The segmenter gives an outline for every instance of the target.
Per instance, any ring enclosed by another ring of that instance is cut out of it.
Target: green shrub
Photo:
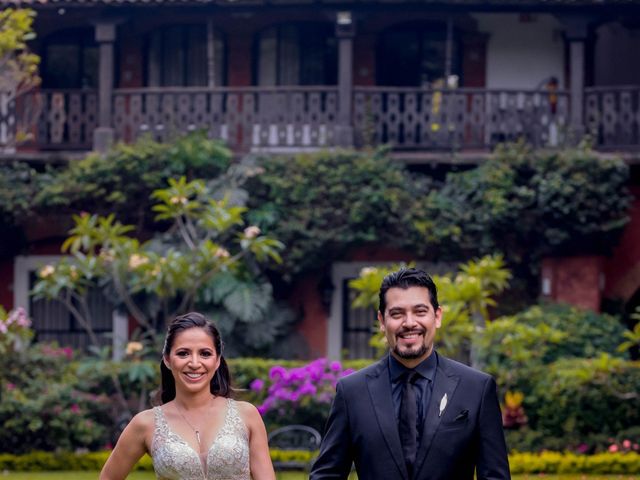
[[[560,473],[567,474],[574,473],[597,474],[640,474],[640,453],[604,453],[593,455],[582,455],[570,453],[548,452],[536,453],[512,453],[509,458],[511,474],[547,474]]]
[[[442,189],[432,194],[432,205],[434,209],[428,217],[434,219],[434,228],[456,229],[460,232],[455,242],[460,250],[477,254],[503,252],[510,263],[536,261],[541,255],[562,251],[566,252],[601,253],[608,252],[611,244],[621,232],[628,219],[628,209],[631,198],[626,187],[629,171],[628,166],[619,158],[603,158],[585,146],[553,152],[534,150],[522,144],[501,146],[488,161],[469,171],[449,173]]]
[[[34,204],[43,211],[54,209],[73,211],[82,210],[94,213],[113,213],[125,223],[141,224],[149,211],[149,197],[152,191],[165,187],[168,179],[184,176],[191,178],[215,178],[227,169],[231,161],[231,152],[219,142],[208,139],[203,132],[196,132],[176,139],[171,143],[159,143],[145,136],[132,144],[118,144],[104,155],[92,154],[79,161],[70,163],[66,168],[49,172],[47,181],[34,200]]]
[[[557,473],[574,474],[578,473],[593,474],[614,474],[635,475],[640,474],[640,453],[603,453],[595,455],[581,455],[569,453],[545,452],[539,454],[523,453],[514,453],[509,456],[511,474],[550,474]],[[100,470],[111,452],[102,451],[89,453],[68,453],[34,452],[22,455],[0,454],[0,471],[96,471]],[[274,463],[295,462],[306,466],[318,453],[299,450],[281,450],[271,449],[271,458]],[[135,465],[135,470],[153,471],[151,458],[146,455]]]
[[[36,194],[43,185],[42,177],[37,174],[36,170],[25,163],[15,162],[11,164],[0,164],[0,225],[12,224],[22,220],[31,213],[33,205],[33,199]]]
[[[616,348],[623,340],[624,327],[617,317],[578,309],[567,305],[553,304],[543,304],[533,306],[517,314],[498,318],[488,324],[478,339],[478,357],[484,369],[496,377],[502,390],[517,390],[529,395],[539,375],[546,375],[545,366],[561,358],[593,358],[606,353],[627,357],[622,354],[616,354]]]
[[[0,405],[0,450],[6,452],[20,453],[32,450],[74,450],[78,448],[95,449],[102,448],[109,443],[109,431],[110,419],[108,412],[110,405],[106,396],[93,395],[78,391],[70,385],[59,383],[45,383],[38,389],[33,387],[23,390],[16,387],[4,388]]]
[[[550,364],[545,370],[545,374],[539,377],[531,394],[525,398],[524,404],[530,421],[531,428],[550,438],[564,439],[564,449],[575,449],[586,443],[589,447],[604,448],[622,432],[627,431],[630,426],[640,426],[640,362],[627,361],[604,354],[596,359],[563,359]],[[637,444],[639,439],[635,437],[630,439]]]
[[[49,452],[35,451],[25,454],[18,455],[12,454],[0,454],[0,471],[100,471],[111,452],[109,451],[88,452],[84,453],[62,452]],[[145,454],[135,466],[135,470],[153,470],[151,458]]]
[[[118,428],[124,417],[122,409],[114,400],[114,389],[111,375],[116,374],[132,413],[150,406],[151,396],[160,384],[159,363],[153,360],[115,362],[98,360],[93,358],[72,360],[74,354],[71,350],[45,344],[34,344],[19,355],[13,356],[11,361],[3,361],[4,366],[0,375],[0,452],[22,453],[32,450],[54,451],[60,449],[74,450],[79,448],[94,450],[113,443]],[[257,393],[249,389],[250,382],[259,378],[267,380],[271,367],[279,365],[289,368],[300,367],[307,362],[302,361],[249,358],[231,358],[229,363],[239,398],[260,405],[264,400],[266,393]],[[369,364],[369,360],[345,361],[345,368],[361,368]],[[268,431],[278,427],[267,420]],[[153,375],[135,373],[140,369]]]
[[[262,229],[285,243],[287,249],[283,254],[284,262],[279,271],[285,276],[326,267],[332,259],[344,254],[351,247],[368,243],[381,243],[392,246],[408,245],[410,237],[415,243],[424,242],[424,236],[415,229],[417,206],[426,197],[428,178],[424,178],[424,184],[417,182],[401,164],[387,157],[384,151],[362,152],[343,150],[293,156],[279,156],[259,159],[265,172],[253,178],[247,187],[251,193],[250,206],[256,210],[252,216]]]

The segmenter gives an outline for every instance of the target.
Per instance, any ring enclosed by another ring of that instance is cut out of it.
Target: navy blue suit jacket
[[[359,480],[473,480],[477,470],[477,480],[509,480],[510,476],[507,454],[495,381],[491,376],[439,355],[437,371],[427,412],[424,419],[422,441],[418,448],[413,479],[409,479],[403,456],[397,424],[394,414],[387,358],[340,380],[328,420],[319,456],[313,465],[310,480],[346,479],[354,461]],[[440,413],[440,406],[446,393],[447,399],[445,408]]]

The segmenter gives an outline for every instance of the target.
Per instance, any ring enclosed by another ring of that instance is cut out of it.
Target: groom
[[[438,354],[434,349],[435,330],[441,326],[442,310],[438,303],[436,286],[430,276],[423,271],[411,268],[397,271],[386,276],[380,288],[378,319],[390,347],[390,353],[380,361],[339,381],[319,454],[310,474],[310,480],[333,479],[347,479],[354,461],[359,480],[474,480],[474,470],[478,480],[510,480],[509,468],[495,381],[490,376]]]

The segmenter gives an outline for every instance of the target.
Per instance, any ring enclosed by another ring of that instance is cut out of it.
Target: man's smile
[[[408,331],[402,332],[397,335],[397,337],[402,339],[409,340],[416,339],[420,337],[424,336],[424,330],[411,330],[413,331]]]

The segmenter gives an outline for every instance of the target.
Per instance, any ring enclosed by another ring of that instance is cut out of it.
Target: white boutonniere
[[[439,409],[439,416],[441,416],[446,407],[448,400],[447,394],[445,393],[440,402]]]

